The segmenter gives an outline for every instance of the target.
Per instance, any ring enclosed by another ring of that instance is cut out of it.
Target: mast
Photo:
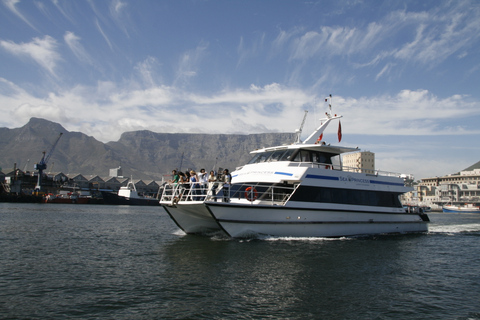
[[[336,114],[332,115],[331,109],[332,105],[331,100],[332,102],[332,95],[330,94],[328,98],[325,99],[325,102],[328,102],[329,99],[329,111],[325,113],[326,117],[327,118],[319,119],[323,122],[322,123],[303,143],[304,144],[314,144],[316,141],[318,136],[323,133],[326,128],[331,121],[333,120],[342,118],[342,116]]]

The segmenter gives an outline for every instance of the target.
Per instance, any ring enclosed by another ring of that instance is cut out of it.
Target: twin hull
[[[175,206],[164,206],[165,210],[180,228],[187,233],[203,233],[222,230],[228,235],[235,238],[262,234],[276,236],[303,237],[330,237],[398,233],[426,232],[428,221],[424,221],[421,216],[414,214],[403,214],[360,212],[320,209],[310,209],[266,206],[256,206],[202,202],[198,202],[187,205],[183,204]]]

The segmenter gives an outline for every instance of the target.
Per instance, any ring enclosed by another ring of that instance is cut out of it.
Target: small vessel
[[[73,204],[88,204],[90,198],[88,197],[81,196],[74,192],[73,193],[61,194],[54,194],[50,193],[45,196],[44,198],[44,202],[47,203],[52,203]]]
[[[451,205],[446,205],[442,207],[443,211],[443,212],[458,213],[480,213],[480,207],[473,205],[475,204],[470,204],[466,203],[466,204],[462,206],[458,205],[458,206],[450,204]]]
[[[103,199],[103,204],[118,205],[125,205],[148,206],[160,206],[158,199],[151,197],[139,195],[137,191],[134,183],[130,180],[127,184],[127,186],[120,187],[117,193],[108,191],[101,191]]]
[[[405,175],[386,172],[360,170],[343,166],[342,161],[342,154],[360,151],[359,149],[331,145],[321,141],[324,131],[329,123],[342,117],[331,114],[331,103],[322,124],[304,141],[300,141],[301,128],[294,144],[271,147],[252,151],[253,158],[246,164],[231,173],[231,183],[219,183],[200,196],[191,194],[193,188],[186,188],[179,184],[164,187],[160,202],[173,221],[186,233],[202,233],[214,231],[222,231],[231,237],[238,238],[260,235],[295,237],[332,237],[427,232],[429,217],[421,211],[406,211],[400,201],[400,195],[414,189],[405,185]],[[338,136],[341,141],[340,122]]]

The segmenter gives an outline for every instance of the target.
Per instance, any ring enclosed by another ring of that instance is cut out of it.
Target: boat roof
[[[307,150],[324,152],[328,153],[339,154],[353,152],[361,150],[358,147],[354,148],[348,147],[336,146],[317,144],[294,144],[290,145],[287,145],[271,147],[264,148],[255,150],[249,153],[259,153],[279,150],[294,149],[300,149]]]
[[[332,114],[331,109],[331,102],[332,96],[330,96],[329,112],[325,113],[325,118],[321,119],[321,125],[313,131],[310,135],[305,141],[301,142],[300,139],[300,134],[301,134],[303,125],[305,121],[305,116],[300,129],[297,130],[298,134],[297,139],[294,144],[289,145],[277,146],[259,149],[250,152],[252,154],[279,150],[294,149],[298,149],[316,151],[334,154],[338,155],[344,153],[348,153],[357,151],[361,150],[357,147],[356,148],[337,146],[332,146],[328,144],[321,140],[324,131],[330,123],[331,121],[342,118],[342,115]],[[339,128],[339,135],[341,134],[340,127]]]

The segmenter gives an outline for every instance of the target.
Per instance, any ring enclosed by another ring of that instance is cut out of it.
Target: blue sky
[[[480,1],[333,1],[263,0],[222,1],[182,0],[175,1],[83,0],[2,0],[0,9],[0,127],[14,128],[23,126],[33,116],[61,123],[68,131],[80,131],[104,142],[117,140],[125,131],[150,130],[155,132],[232,133],[293,132],[301,123],[305,110],[309,111],[303,132],[305,139],[316,126],[327,108],[324,97],[333,94],[333,112],[342,114],[343,146],[355,146],[376,153],[376,169],[414,174],[417,179],[454,173],[480,161]],[[324,140],[336,144],[337,123],[328,128]]]

